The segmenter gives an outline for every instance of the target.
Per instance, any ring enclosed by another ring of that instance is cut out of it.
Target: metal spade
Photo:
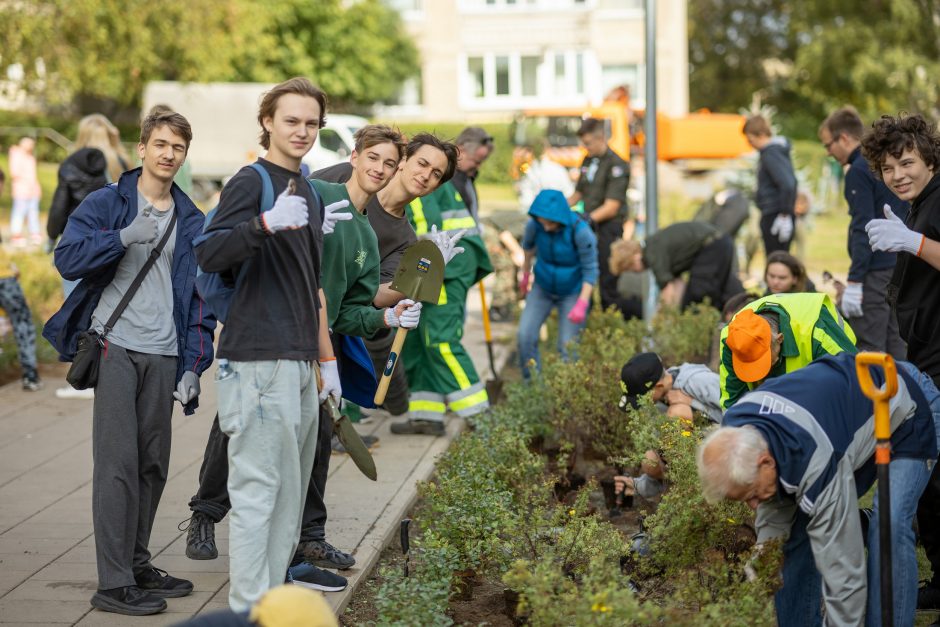
[[[428,240],[421,240],[406,249],[391,283],[390,287],[416,302],[420,301],[436,304],[439,300],[444,278],[445,263],[442,254],[436,245]],[[391,376],[397,363],[408,330],[398,327],[389,356],[374,398],[375,405],[381,405],[384,401],[389,385]]]

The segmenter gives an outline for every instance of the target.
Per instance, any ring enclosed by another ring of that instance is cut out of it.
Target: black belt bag
[[[128,305],[147,274],[161,254],[175,226],[177,216],[175,210],[163,236],[158,244],[151,252],[147,260],[122,298],[105,325],[101,334],[93,330],[81,332],[78,336],[76,352],[66,377],[67,382],[75,389],[82,390],[97,387],[101,351],[105,344],[107,336]]]

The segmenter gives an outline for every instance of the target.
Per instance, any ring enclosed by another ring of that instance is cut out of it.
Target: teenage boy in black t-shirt
[[[418,239],[405,213],[405,207],[417,198],[429,194],[454,175],[457,159],[457,149],[454,144],[443,141],[430,133],[417,133],[406,146],[405,154],[394,177],[367,205],[370,223],[377,235],[381,260],[379,289],[373,302],[376,307],[392,307],[405,296],[391,289],[390,285],[405,250]],[[408,385],[404,366],[400,362],[394,370],[384,406],[393,416],[400,417],[408,412]],[[388,332],[379,332],[376,336],[365,341],[377,373],[384,369],[394,335]],[[315,172],[311,178],[346,183],[352,174],[352,164],[343,163]]]
[[[209,236],[195,251],[202,270],[241,276],[221,335],[219,350],[220,366],[216,379],[220,428],[228,437],[228,486],[232,509],[230,529],[230,605],[234,611],[247,611],[267,590],[283,583],[299,534],[301,507],[314,459],[318,422],[318,386],[322,400],[330,393],[338,400],[342,393],[328,332],[325,301],[320,284],[320,268],[325,211],[300,173],[301,159],[313,145],[325,115],[326,95],[306,78],[293,78],[276,86],[262,99],[258,119],[262,127],[261,144],[269,151],[260,163],[270,175],[276,200],[272,208],[260,214],[262,184],[259,174],[248,167],[241,170],[223,190],[216,215],[206,231]],[[293,181],[297,194],[291,195],[287,183]]]

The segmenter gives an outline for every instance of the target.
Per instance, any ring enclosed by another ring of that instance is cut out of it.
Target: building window
[[[630,98],[643,100],[644,96],[643,90],[639,80],[640,73],[637,65],[623,64],[625,65],[603,65],[601,75],[601,83],[603,92],[606,94],[619,87],[626,87],[629,91]]]
[[[471,92],[474,98],[482,98],[485,96],[484,69],[484,59],[481,57],[470,57],[468,60],[468,71],[471,88]]]
[[[584,94],[584,53],[578,52],[575,56],[575,90],[577,94]]]
[[[536,56],[523,56],[520,61],[522,96],[537,96],[537,85],[538,69],[541,62],[541,58]]]
[[[506,96],[510,95],[510,79],[509,56],[497,56],[495,59],[495,75],[496,79],[495,86],[495,91],[497,96]]]
[[[386,0],[386,4],[391,8],[399,12],[416,11],[421,11],[423,8],[423,0]]]

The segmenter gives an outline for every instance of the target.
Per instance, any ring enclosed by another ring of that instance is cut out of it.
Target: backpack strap
[[[249,166],[258,173],[262,182],[262,193],[259,214],[271,209],[274,205],[275,200],[273,186],[269,173],[258,161]],[[318,204],[322,205],[322,201],[311,179],[305,179],[310,189],[314,199]]]
[[[259,210],[259,214],[263,213],[273,207],[274,203],[274,196],[273,185],[269,173],[258,161],[250,165],[260,176],[262,183],[262,192]]]

